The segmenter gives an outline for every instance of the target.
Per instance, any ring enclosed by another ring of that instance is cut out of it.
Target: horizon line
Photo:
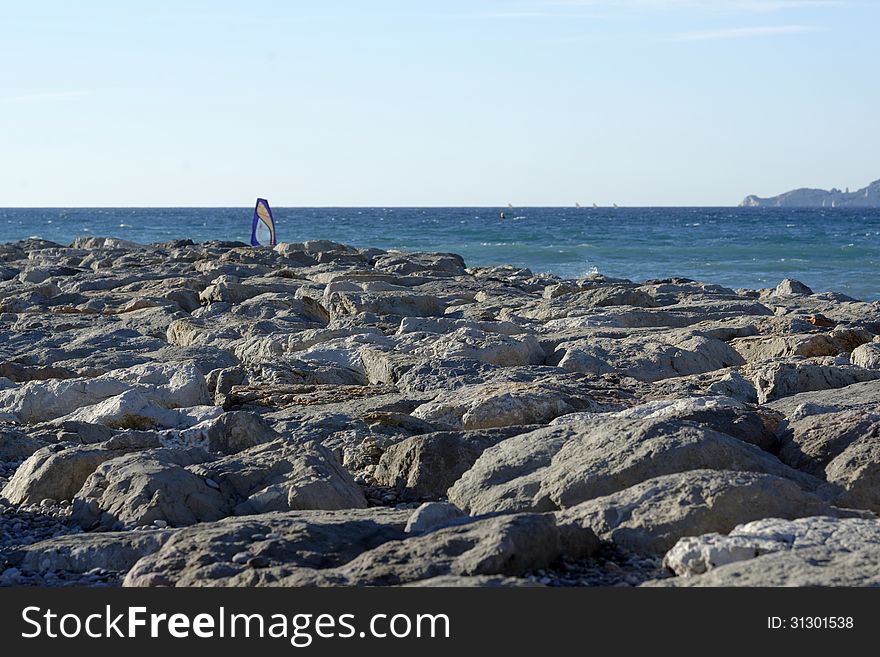
[[[92,209],[98,210],[109,209],[128,209],[137,210],[162,209],[251,209],[251,206],[217,205],[83,205],[58,206],[0,206],[0,210],[47,210]],[[507,204],[491,205],[294,205],[270,205],[274,209],[472,209],[487,209],[508,208]],[[513,209],[521,208],[526,209],[565,208],[589,210],[597,209],[665,209],[686,208],[731,208],[744,207],[739,205],[618,205],[616,208],[612,205],[583,205],[579,207],[571,204],[563,205],[513,205]]]

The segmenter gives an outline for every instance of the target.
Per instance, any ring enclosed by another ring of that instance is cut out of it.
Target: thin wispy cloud
[[[854,4],[853,0],[613,0],[546,0],[540,4],[546,7],[556,7],[563,8],[582,7],[629,8],[663,10],[707,10],[732,12],[736,11],[751,12],[768,12],[795,9],[838,7]]]
[[[80,98],[86,96],[88,92],[80,91],[64,91],[62,92],[42,92],[3,97],[0,97],[0,103],[46,102],[62,101]]]
[[[532,0],[527,2],[499,3],[494,10],[488,10],[469,15],[485,18],[527,19],[532,18],[596,18],[607,17],[616,12],[658,12],[706,14],[744,14],[782,12],[788,10],[831,9],[862,4],[863,0]]]
[[[819,30],[817,26],[801,25],[782,25],[780,26],[761,26],[713,30],[685,33],[674,36],[671,40],[676,41],[698,41],[766,37],[814,32]]]

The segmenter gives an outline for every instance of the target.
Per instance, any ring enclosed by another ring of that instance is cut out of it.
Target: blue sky
[[[214,2],[85,2],[6,3],[0,22],[0,206],[249,206],[258,194],[281,206],[336,205],[569,205],[575,202],[630,205],[731,205],[750,192],[768,196],[798,186],[860,187],[880,177],[880,86],[878,82],[880,2],[835,0],[522,0]]]

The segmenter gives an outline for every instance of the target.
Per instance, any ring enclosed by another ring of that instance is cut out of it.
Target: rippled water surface
[[[769,287],[786,277],[799,279],[817,291],[833,290],[863,299],[880,300],[880,210],[827,209],[815,210],[714,208],[529,208],[505,209],[507,219],[499,219],[500,208],[274,208],[279,241],[296,242],[311,239],[329,239],[362,246],[462,253],[469,265],[513,264],[574,278],[591,271],[638,280],[674,276],[683,276],[736,287]],[[80,208],[72,209],[0,209],[0,242],[36,236],[66,244],[79,235],[114,236],[139,242],[156,242],[174,238],[249,240],[252,208]]]

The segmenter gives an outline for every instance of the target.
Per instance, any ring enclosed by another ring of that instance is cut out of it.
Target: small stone
[[[265,534],[265,540],[273,540],[281,538],[280,534],[279,534],[275,532],[272,532]]]
[[[243,551],[235,554],[232,558],[232,562],[238,564],[244,564],[248,562],[251,558],[251,553]]]
[[[254,556],[247,560],[246,563],[247,566],[253,568],[266,568],[269,564],[268,559],[262,556]]]
[[[161,529],[168,527],[168,522],[165,520],[159,519],[157,519],[153,521],[153,525],[158,528]]]
[[[219,490],[220,488],[219,484],[217,482],[210,478],[205,478],[204,480],[206,484],[207,485],[212,488],[215,489]]]
[[[53,499],[49,498],[44,498],[44,499],[40,501],[39,506],[43,508],[56,506],[57,502]]]
[[[252,541],[261,541],[265,539],[265,535],[260,533],[256,533],[251,535],[251,537],[250,537]]]

